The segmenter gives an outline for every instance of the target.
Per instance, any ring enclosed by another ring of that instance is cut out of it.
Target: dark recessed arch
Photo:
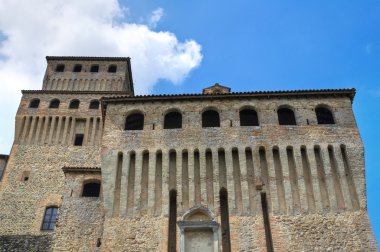
[[[294,112],[292,109],[285,107],[281,107],[283,108],[279,108],[277,112],[278,116],[279,125],[296,125],[296,121],[295,117]]]
[[[80,101],[78,99],[75,99],[71,100],[69,105],[69,109],[78,109],[80,104]]]
[[[172,112],[167,113],[164,118],[164,129],[171,129],[182,128],[182,115],[180,112],[176,111],[172,111]]]
[[[240,118],[240,126],[259,126],[258,114],[257,113],[254,109],[249,108],[245,108],[245,109],[240,110],[239,114]]]
[[[60,102],[60,100],[58,99],[54,99],[50,101],[49,108],[59,108]]]
[[[318,124],[335,124],[335,121],[332,113],[330,109],[326,107],[320,106],[319,106],[315,108],[315,111],[317,119]]]
[[[99,100],[93,100],[90,102],[89,109],[99,109],[100,104]]]
[[[212,109],[211,109],[204,111],[202,114],[202,126],[203,128],[208,127],[220,127],[220,120],[219,113],[216,111]]]
[[[92,73],[95,73],[99,71],[99,65],[92,65],[90,69],[91,74]]]
[[[117,66],[115,65],[110,65],[108,68],[108,72],[111,73],[116,73],[117,71]]]
[[[100,193],[101,183],[99,180],[92,180],[84,182],[83,186],[82,197],[99,197]]]
[[[40,99],[36,98],[34,99],[33,99],[30,101],[29,108],[38,108],[40,103]]]
[[[126,117],[125,128],[125,130],[143,130],[144,124],[144,116],[142,113],[138,112],[131,114]]]
[[[81,72],[82,70],[82,65],[80,64],[76,64],[73,69],[73,72]]]
[[[64,64],[58,64],[55,69],[55,72],[64,72],[65,66]]]

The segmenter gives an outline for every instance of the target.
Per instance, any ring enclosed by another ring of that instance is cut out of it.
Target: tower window
[[[239,112],[240,117],[240,126],[259,126],[258,117],[257,113],[255,110],[251,109],[244,109]]]
[[[41,230],[54,230],[55,226],[55,222],[58,210],[58,208],[56,207],[49,207],[45,209],[45,212],[42,225],[41,228]]]
[[[90,109],[98,109],[100,104],[101,103],[97,100],[94,100],[90,102],[89,110]]]
[[[296,125],[295,115],[294,114],[293,110],[292,110],[288,108],[281,108],[277,110],[278,116],[279,125]]]
[[[59,108],[60,102],[61,101],[57,99],[53,99],[50,103],[49,108]]]
[[[84,134],[77,134],[75,135],[74,146],[82,146],[83,144]]]
[[[164,124],[164,129],[169,129],[182,128],[182,117],[181,113],[177,112],[170,112],[165,115]]]
[[[332,113],[329,109],[322,107],[317,107],[315,110],[317,118],[318,124],[335,124],[335,122]]]
[[[78,64],[76,64],[73,69],[73,72],[81,72],[82,68],[82,65]]]
[[[203,128],[208,127],[220,127],[220,122],[219,113],[216,111],[212,110],[208,110],[202,113],[202,126]]]
[[[56,67],[55,72],[64,72],[65,66],[64,64],[58,64]]]
[[[38,99],[34,99],[30,102],[29,107],[30,108],[38,108],[40,103],[40,100]]]
[[[80,101],[76,99],[74,100],[72,100],[69,105],[69,109],[78,109],[80,104]]]
[[[82,197],[99,197],[100,193],[100,189],[101,185],[100,182],[96,181],[97,182],[89,182],[84,184],[83,188]]]
[[[135,113],[135,114],[128,115],[126,119],[125,130],[143,130],[144,122],[144,115],[139,113]]]
[[[99,65],[92,65],[90,69],[90,72],[93,73],[100,71],[99,70]]]
[[[117,66],[115,65],[110,65],[108,69],[108,72],[111,73],[116,73],[117,69]]]

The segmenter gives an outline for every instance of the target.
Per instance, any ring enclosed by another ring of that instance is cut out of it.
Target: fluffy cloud
[[[152,12],[148,24],[136,24],[125,21],[126,8],[120,6],[117,0],[68,0],[64,1],[52,0],[48,1],[44,0],[1,0],[0,5],[0,32],[6,38],[0,42],[0,82],[1,86],[0,99],[0,152],[8,153],[13,137],[14,119],[20,96],[20,89],[40,89],[43,76],[46,65],[45,55],[69,56],[128,56],[132,58],[132,66],[136,94],[149,93],[158,79],[165,79],[170,81],[174,84],[180,84],[190,71],[199,65],[202,59],[201,46],[196,42],[192,40],[180,42],[173,33],[153,30],[164,14],[163,9],[159,8]]]

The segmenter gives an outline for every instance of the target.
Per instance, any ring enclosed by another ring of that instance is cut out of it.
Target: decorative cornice
[[[84,56],[46,56],[46,59],[47,61],[52,60],[78,60],[95,61],[130,61],[130,57],[102,57]]]
[[[81,173],[86,172],[97,173],[101,173],[101,168],[99,167],[63,167],[62,169],[64,173]]]

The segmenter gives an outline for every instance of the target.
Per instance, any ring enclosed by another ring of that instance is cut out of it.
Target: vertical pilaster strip
[[[214,168],[213,159],[213,155],[211,149],[207,149],[205,153],[206,163],[206,167],[205,165],[206,171],[206,186],[207,202],[210,210],[214,212],[214,193],[213,176],[214,176],[213,172]]]
[[[249,191],[248,180],[247,167],[245,151],[244,147],[240,147],[242,148],[238,148],[239,157],[240,169],[241,174],[240,175],[241,190],[242,198],[242,215],[249,215],[250,211],[250,202]]]
[[[194,185],[195,181],[194,176],[194,151],[193,149],[189,149],[188,152],[188,167],[189,185],[189,208],[193,207],[195,204],[195,190]]]
[[[150,212],[153,216],[154,211],[155,201],[155,186],[156,168],[155,170],[156,164],[156,158],[157,156],[155,151],[153,150],[149,150],[149,163],[148,182],[148,212]]]
[[[330,162],[329,161],[329,156],[327,146],[327,144],[322,144],[324,145],[320,145],[320,152],[324,168],[326,184],[328,193],[328,197],[330,205],[330,209],[335,210],[333,211],[337,210],[337,201],[336,196],[332,171]]]
[[[52,120],[49,134],[48,143],[49,145],[52,144],[53,136],[55,132],[54,132],[56,121],[56,117],[52,117]]]
[[[52,118],[48,116],[45,118],[45,122],[42,134],[41,143],[43,146],[45,143],[45,141],[47,137],[48,131],[47,133],[48,129],[48,126],[50,122],[50,118]]]
[[[28,136],[30,124],[31,124],[31,117],[27,116],[29,117],[26,117],[25,121],[25,125],[23,131],[21,141],[23,143],[27,142],[27,141],[26,137]]]
[[[233,165],[232,158],[232,149],[230,148],[226,148],[225,151],[226,166],[227,186],[228,199],[229,213],[231,214],[235,214],[236,212],[235,190],[234,175]]]
[[[34,139],[34,144],[37,145],[38,145],[39,141],[40,133],[41,133],[41,129],[43,121],[43,117],[39,117],[37,128],[36,135]]]
[[[339,176],[340,184],[341,182],[342,189],[345,205],[348,210],[352,210],[354,208],[353,207],[350,194],[349,184],[347,178],[347,177],[344,166],[344,162],[341,153],[340,145],[338,144],[334,144],[333,147],[337,163],[337,168]]]
[[[134,199],[134,207],[133,216],[140,216],[141,196],[141,188],[142,168],[142,163],[143,153],[140,151],[136,151],[136,156],[135,175],[135,183],[134,194],[135,192]]]
[[[182,213],[183,209],[183,204],[182,191],[183,187],[182,178],[182,151],[180,150],[177,151],[176,156],[176,181],[177,199],[177,213]]]
[[[90,120],[91,119],[89,116],[87,119],[86,117],[86,121],[84,135],[83,145],[86,145],[87,147],[88,143],[89,136]]]
[[[293,148],[293,153],[295,161],[295,165],[297,176],[299,193],[300,201],[300,210],[305,213],[308,209],[308,202],[306,193],[305,178],[304,180],[305,175],[303,171],[302,160],[301,154],[299,146]]]
[[[206,169],[205,150],[205,149],[201,148],[203,149],[199,149],[200,163],[200,178],[201,196],[201,204],[207,206],[208,208],[207,193],[207,186]]]
[[[169,186],[168,188],[169,182],[169,154],[168,150],[163,150],[162,153],[162,179],[162,212],[161,212],[164,216],[168,216],[169,212]]]
[[[91,136],[90,145],[93,146],[94,144],[95,137],[97,133],[96,130],[98,122],[97,117],[93,117],[92,133]]]
[[[216,210],[220,204],[219,194],[220,186],[218,182],[219,182],[219,171],[218,166],[219,168],[218,156],[218,152],[217,148],[213,148],[212,150],[211,148],[212,153],[213,171],[213,182],[212,180],[213,186],[213,196],[214,208],[214,212],[216,212]]]
[[[287,210],[286,208],[287,213],[292,213],[294,210],[292,187],[294,185],[291,185],[290,180],[289,167],[287,154],[286,150],[286,146],[279,146],[279,153],[281,165],[282,167],[283,183],[285,195],[285,200],[287,208]]]
[[[121,180],[120,199],[120,215],[121,217],[125,217],[127,214],[127,205],[128,185],[128,177],[129,173],[130,157],[129,153],[123,152],[123,158],[122,169]]]
[[[28,142],[26,143],[31,144],[34,136],[35,129],[37,117],[35,115],[33,118],[32,116],[32,121],[31,126],[29,132],[28,138]]]
[[[62,117],[60,116],[58,120],[57,133],[56,131],[55,141],[54,141],[56,145],[60,143],[59,142],[60,138],[59,140],[61,133]]]
[[[276,184],[276,178],[274,162],[273,153],[271,149],[268,149],[264,152],[266,153],[266,157],[268,172],[268,178],[270,194],[271,198],[270,200],[270,204],[274,213],[276,213],[280,211],[278,197],[278,190]]]
[[[266,194],[270,199],[270,192],[269,188],[268,181],[264,179],[264,176],[267,180],[267,175],[263,175],[263,169],[261,168],[260,155],[259,151],[260,147],[256,145],[252,151],[253,165],[253,166],[255,170],[255,177],[253,183],[254,183],[253,188],[254,186],[254,197],[250,200],[255,203],[251,206],[255,206],[255,208],[252,208],[251,211],[252,212],[257,215],[261,211],[261,207],[260,203],[261,201],[260,194],[256,189],[256,183],[258,184],[263,183],[264,187],[268,190],[266,190]],[[268,209],[270,209],[270,207],[268,204]]]
[[[62,145],[65,145],[67,141],[68,136],[67,138],[69,123],[69,117],[66,117],[64,128],[62,140]]]
[[[314,152],[314,146],[307,146],[307,154],[309,162],[311,177],[312,184],[314,196],[316,211],[318,212],[322,212],[323,208],[322,203],[322,199],[321,190],[318,178],[317,166],[315,157]]]
[[[75,129],[76,119],[75,117],[72,117],[72,121],[70,131],[68,142],[68,145],[73,145],[73,141]]]

